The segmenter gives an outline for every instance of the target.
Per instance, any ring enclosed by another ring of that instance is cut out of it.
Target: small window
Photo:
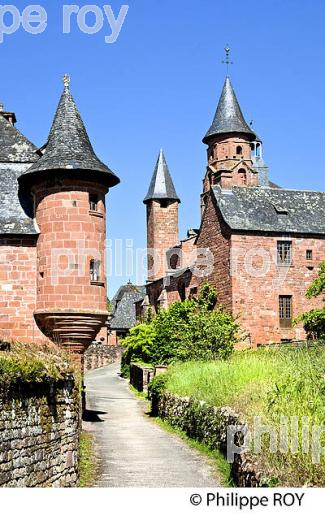
[[[93,211],[97,212],[98,210],[98,196],[94,194],[89,194],[89,199],[90,211]]]
[[[308,260],[312,260],[313,258],[313,251],[311,250],[306,250],[306,259]]]
[[[256,151],[255,153],[256,157],[261,157],[261,147],[260,143],[257,143],[256,146]]]
[[[236,154],[238,155],[242,155],[242,148],[241,146],[237,146],[236,150]]]
[[[96,282],[100,281],[100,261],[98,260],[91,260],[90,263],[90,278],[91,282]]]
[[[292,242],[290,241],[278,241],[277,244],[277,261],[278,265],[290,265],[292,261]]]
[[[280,327],[283,328],[291,328],[292,326],[292,296],[279,296],[279,317]]]

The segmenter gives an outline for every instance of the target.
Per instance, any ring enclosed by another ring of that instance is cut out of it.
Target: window
[[[283,328],[291,328],[292,326],[292,296],[279,296],[279,315],[280,327]]]
[[[311,250],[306,250],[306,259],[308,260],[312,260],[313,258],[313,251]]]
[[[98,210],[98,196],[94,194],[89,194],[89,199],[90,211],[93,211],[97,212]]]
[[[184,282],[181,282],[179,285],[178,290],[180,298],[182,302],[185,301],[186,297],[186,286]]]
[[[261,147],[260,143],[256,143],[256,151],[255,153],[256,157],[261,157]]]
[[[96,282],[100,281],[100,261],[98,260],[91,260],[90,263],[90,278],[91,282]]]
[[[277,244],[277,261],[278,265],[290,265],[292,260],[292,243],[289,241],[278,241]]]
[[[237,146],[236,150],[236,154],[238,155],[242,155],[242,148],[241,146]]]

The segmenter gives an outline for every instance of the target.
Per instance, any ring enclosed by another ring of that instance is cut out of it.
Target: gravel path
[[[87,401],[87,413],[83,428],[94,435],[97,455],[100,462],[101,473],[96,486],[101,487],[215,487],[220,485],[216,472],[207,458],[189,447],[178,437],[163,430],[150,418],[146,414],[147,407],[146,403],[136,398],[129,389],[126,381],[120,378],[118,374],[119,367],[117,364],[86,373]]]

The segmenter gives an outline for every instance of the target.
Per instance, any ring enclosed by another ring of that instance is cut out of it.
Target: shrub
[[[122,364],[122,371],[126,372],[129,364],[133,361],[141,361],[153,364],[164,364],[176,361],[197,360],[209,360],[227,357],[232,352],[239,330],[239,326],[234,318],[220,306],[214,308],[217,296],[215,289],[204,283],[197,298],[180,302],[175,302],[166,310],[160,310],[156,316],[149,323],[141,324],[130,330],[130,334],[122,343],[126,348]]]
[[[294,323],[304,322],[304,328],[309,339],[325,339],[325,309],[323,308],[321,309],[315,309],[306,312],[298,316],[294,321]],[[306,295],[308,299],[322,295],[325,295],[325,261],[320,264],[318,276],[307,290]],[[322,299],[325,301],[325,298]]]

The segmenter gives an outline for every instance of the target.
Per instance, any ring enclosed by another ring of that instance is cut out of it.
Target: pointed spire
[[[231,133],[235,133],[248,134],[252,140],[255,138],[255,134],[246,122],[243,115],[235,93],[230,80],[227,75],[213,122],[203,140],[204,144],[208,144],[210,138],[220,134]]]
[[[180,202],[180,200],[176,193],[176,192],[169,170],[164,154],[163,150],[161,148],[158,158],[154,172],[151,181],[148,192],[143,202],[146,203],[152,200],[156,199],[163,200],[176,201]]]
[[[68,75],[64,75],[64,89],[53,122],[45,149],[44,154],[35,165],[26,172],[22,177],[28,176],[32,174],[56,170],[77,170],[90,171],[101,175],[109,187],[113,186],[119,183],[118,177],[103,163],[99,160],[94,151],[90,141],[85,127],[79,112],[70,91],[70,79]]]

